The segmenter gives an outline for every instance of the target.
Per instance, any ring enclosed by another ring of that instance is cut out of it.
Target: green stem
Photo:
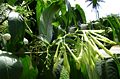
[[[81,45],[81,49],[80,53],[78,57],[78,60],[80,60],[82,56],[83,52],[83,44],[84,46],[83,41],[83,37],[81,38],[82,40]]]
[[[79,30],[76,32],[84,32],[82,31],[87,32],[93,32],[98,33],[102,33],[106,30]]]
[[[100,35],[101,34],[98,34],[94,32],[89,32],[97,36],[98,37],[100,38],[97,38],[97,39],[105,42],[111,44],[116,44],[116,42],[112,41],[105,37]]]
[[[31,34],[33,34],[32,30],[31,30],[26,21],[24,21],[27,28]]]
[[[83,35],[85,40],[93,49],[102,59],[104,59],[103,55],[99,52],[98,48],[96,47],[89,41],[87,36],[83,30]]]
[[[71,54],[75,61],[77,61],[77,58],[73,53],[67,44],[64,44],[68,50]]]
[[[96,39],[96,37],[94,37],[91,35],[90,35],[94,42],[100,47],[105,50],[105,52],[109,55],[113,57],[113,55],[106,47],[105,48],[103,44]]]
[[[54,61],[55,63],[58,55],[58,51],[60,46],[60,43],[59,43],[56,50],[54,57]]]

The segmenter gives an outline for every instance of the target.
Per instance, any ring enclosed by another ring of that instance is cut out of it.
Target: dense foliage
[[[120,75],[120,65],[118,56],[113,54],[109,49],[111,46],[119,44],[120,39],[119,34],[120,36],[120,20],[119,16],[115,15],[110,15],[106,17],[98,19],[98,20],[87,23],[85,14],[83,9],[77,4],[73,8],[68,0],[1,0],[0,3],[0,59],[2,55],[1,53],[4,53],[3,57],[7,59],[8,58],[12,58],[16,57],[17,61],[20,62],[14,67],[17,68],[19,63],[21,70],[20,74],[17,79],[73,79],[119,79]],[[86,0],[91,2],[88,6],[92,4],[93,8],[98,12],[98,6],[99,6],[98,2],[105,2],[102,0]],[[0,64],[0,77],[3,76],[8,77],[5,79],[10,79],[9,76],[3,73],[4,71],[1,67],[6,67],[3,69],[8,69],[9,66],[3,66],[5,65],[10,65],[6,63],[4,65]],[[103,49],[108,56],[109,54],[109,58],[105,58],[105,56],[98,50]],[[16,78],[16,75],[13,74],[12,77]],[[0,62],[7,62],[1,60]],[[6,71],[8,73],[11,71]]]

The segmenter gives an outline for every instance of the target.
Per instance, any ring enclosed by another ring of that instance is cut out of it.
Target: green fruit
[[[0,79],[19,79],[22,73],[23,69],[23,67],[21,61],[16,57],[12,55],[10,55],[6,53],[4,54],[0,54]]]

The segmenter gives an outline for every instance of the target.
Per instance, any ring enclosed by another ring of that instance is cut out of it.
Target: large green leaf
[[[102,71],[101,78],[104,79],[119,79],[119,75],[117,66],[114,60],[113,59],[110,59],[101,61],[102,62],[101,65]]]
[[[21,57],[20,60],[22,61],[23,67],[23,72],[21,77],[19,78],[22,79],[36,79],[36,78],[38,74],[38,72],[37,67],[34,67],[32,63],[31,58],[30,56],[23,56],[25,57]]]
[[[111,25],[113,31],[114,37],[114,42],[116,38],[117,38],[119,42],[120,40],[120,36],[119,38],[120,34],[120,22],[118,18],[114,16],[110,17],[108,17],[109,22]],[[116,35],[115,36],[115,34],[116,34]],[[116,37],[116,36],[117,36],[118,37]]]
[[[52,31],[53,33],[52,21],[54,14],[58,11],[60,6],[59,7],[59,2],[55,2],[53,3],[45,9],[42,13],[40,17],[39,30],[40,37],[41,37],[48,41],[49,43],[51,40],[53,35]]]
[[[38,26],[40,23],[40,17],[43,10],[45,6],[43,0],[37,0],[36,11],[36,16]]]
[[[79,12],[79,13],[81,20],[80,22],[85,23],[86,23],[86,18],[84,10],[80,7],[81,6],[77,4],[76,7],[76,8]]]

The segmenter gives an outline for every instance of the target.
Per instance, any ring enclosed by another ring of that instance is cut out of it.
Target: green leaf
[[[57,22],[53,22],[52,24],[53,26],[58,27],[60,24],[58,21]]]
[[[109,22],[111,26],[110,26],[112,29],[114,38],[114,41],[117,41],[117,42],[120,41],[120,36],[119,38],[120,34],[120,23],[119,19],[115,16],[109,16],[108,18],[108,22]],[[118,41],[117,40],[115,40],[117,37]]]
[[[86,23],[86,18],[84,10],[79,6],[81,5],[76,4],[76,8],[79,12],[81,16],[81,21],[82,23]]]
[[[49,42],[52,40],[52,36],[53,36],[52,32],[53,32],[52,20],[54,15],[59,9],[59,2],[55,2],[53,3],[45,9],[42,13],[40,17],[39,30],[40,37],[44,38],[45,39]]]
[[[70,66],[70,79],[72,79],[88,79],[84,77],[84,78],[83,77],[83,73],[80,71],[83,69],[84,70],[85,70],[82,66],[82,69],[77,70],[79,69],[76,68],[76,60],[75,62],[73,58],[70,58],[70,62],[69,60]],[[82,65],[83,65],[83,64],[82,63]],[[85,74],[85,76],[86,76],[86,75]]]
[[[64,15],[66,14],[66,5],[63,3],[64,4],[60,5],[60,9],[63,16]]]
[[[27,56],[21,57],[20,58],[21,62],[22,60],[23,68],[23,72],[21,77],[19,78],[22,79],[36,79],[36,78],[38,74],[38,70],[36,66],[35,68],[32,64],[31,58],[30,57],[26,55]]]
[[[45,6],[43,0],[37,0],[36,10],[36,14],[37,24],[40,25],[40,17],[43,10]]]

